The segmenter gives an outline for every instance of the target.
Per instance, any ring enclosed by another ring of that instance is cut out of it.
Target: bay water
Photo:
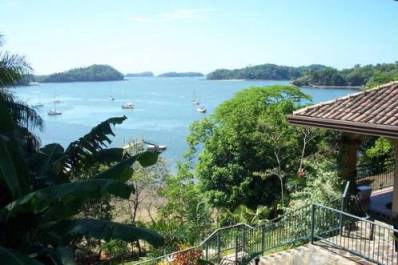
[[[122,124],[115,126],[112,146],[121,146],[133,139],[144,139],[157,144],[167,145],[167,151],[162,154],[169,167],[174,170],[176,161],[180,160],[186,149],[186,141],[189,125],[194,121],[211,114],[218,105],[230,98],[238,91],[253,86],[287,85],[289,81],[266,81],[226,80],[219,81],[200,78],[188,78],[134,77],[121,81],[99,82],[49,83],[42,83],[36,86],[24,86],[13,89],[15,94],[30,105],[34,105],[40,102],[45,105],[37,109],[44,120],[44,129],[36,132],[43,144],[58,142],[65,147],[70,143],[90,131],[93,126],[111,117],[126,115],[128,119]],[[301,88],[303,92],[312,96],[314,103],[326,101],[355,92],[357,91],[349,88]],[[54,99],[60,100],[56,107],[63,114],[56,116],[48,116],[47,112],[54,107],[53,103]],[[206,114],[199,113],[191,100],[195,99],[208,109]],[[120,108],[124,102],[132,102],[135,108],[131,110]]]

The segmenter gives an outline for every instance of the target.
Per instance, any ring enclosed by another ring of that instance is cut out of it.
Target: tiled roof
[[[398,137],[398,82],[392,82],[376,88],[354,94],[331,101],[318,104],[299,110],[287,117],[291,123],[312,126],[329,128],[339,130],[339,127],[350,127],[350,131],[355,127],[360,127],[362,131],[356,131],[359,133],[365,133],[363,128],[377,128],[378,130],[387,129],[390,131],[397,131]],[[343,132],[345,128],[340,128]],[[387,135],[392,136],[391,133]]]

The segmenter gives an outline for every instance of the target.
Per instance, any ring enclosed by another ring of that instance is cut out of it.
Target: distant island
[[[323,65],[316,64],[314,65],[296,67],[275,65],[276,64],[265,64],[237,69],[232,70],[224,69],[219,69],[212,72],[207,75],[207,79],[212,80],[238,79],[257,80],[291,80],[294,85],[298,86],[339,87],[363,87],[361,86],[371,87],[394,80],[398,80],[398,63],[370,65],[363,66],[357,65],[351,68],[340,70]]]
[[[261,65],[251,66],[239,69],[230,70],[226,69],[219,69],[212,72],[207,75],[207,79],[212,80],[238,79],[257,80],[294,80],[304,75],[304,73],[314,71],[318,71],[327,68],[327,66],[321,65],[314,65],[298,67],[284,66],[272,64],[263,64]]]
[[[197,72],[169,72],[165,73],[158,75],[160,77],[201,77],[205,76],[201,73]]]
[[[64,72],[56,73],[48,75],[40,76],[35,76],[33,81],[46,83],[47,82],[79,82],[102,81],[108,81],[123,80],[124,78],[123,74],[118,71],[112,67],[108,65],[92,65],[87,67],[81,68],[77,68],[69,70]]]
[[[306,73],[301,77],[293,81],[292,83],[297,86],[310,86],[325,87],[329,86],[362,87],[373,87],[391,81],[398,80],[398,62],[390,64],[367,65],[363,66],[357,65],[351,68],[340,70],[330,67],[316,71],[311,71]]]
[[[124,76],[129,77],[153,77],[154,75],[154,73],[149,71],[145,71],[147,72],[133,73],[128,73]]]

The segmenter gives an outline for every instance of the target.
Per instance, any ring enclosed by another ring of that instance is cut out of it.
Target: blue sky
[[[158,73],[168,71],[199,71],[207,73],[217,68],[235,68],[264,63],[272,63],[297,66],[318,63],[334,66],[338,68],[349,67],[355,64],[365,64],[398,61],[398,2],[391,0],[223,0],[188,0],[182,1],[118,0],[0,0],[0,32],[6,36],[6,48],[14,52],[25,55],[37,73],[44,74],[97,63],[111,64],[123,72],[135,72],[149,70]]]

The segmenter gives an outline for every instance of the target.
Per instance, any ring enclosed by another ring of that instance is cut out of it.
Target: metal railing
[[[246,224],[237,224],[230,226],[224,227],[217,229],[204,240],[196,246],[147,260],[133,263],[137,265],[142,265],[173,264],[173,261],[180,259],[183,260],[188,260],[192,259],[203,260],[214,262],[219,262],[223,259],[235,259],[233,260],[244,259],[240,256],[247,247],[247,242],[245,238],[247,235],[247,231],[255,228]],[[248,240],[253,240],[249,236]]]
[[[377,163],[367,164],[357,166],[356,171],[356,184],[370,184],[373,190],[377,190],[385,188],[393,185],[394,175],[394,171],[395,165],[393,160],[389,160]]]
[[[318,204],[313,204],[311,218],[312,218],[311,235],[312,242],[324,243],[338,249],[346,251],[378,264],[398,264],[398,254],[396,248],[398,231],[382,223],[377,223],[342,211]]]
[[[251,260],[256,256],[270,253],[283,248],[301,245],[308,242],[325,244],[352,253],[370,261],[380,264],[398,264],[396,248],[398,231],[383,224],[373,222],[363,218],[344,212],[344,202],[347,197],[349,183],[347,182],[342,197],[332,201],[327,206],[315,203],[287,212],[283,215],[254,227],[244,224],[239,224],[217,229],[198,245],[185,250],[179,251],[149,260],[136,263],[135,264],[155,265],[160,264],[181,264],[174,261],[179,260],[203,260],[221,264],[243,264]]]

